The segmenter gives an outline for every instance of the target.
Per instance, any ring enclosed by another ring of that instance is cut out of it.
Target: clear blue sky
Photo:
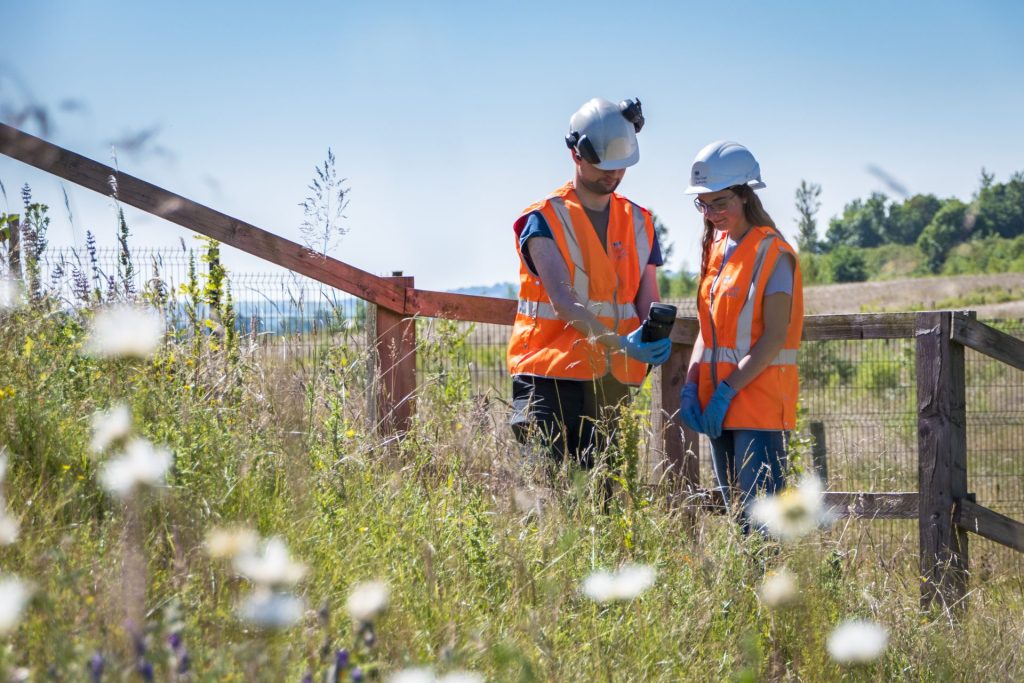
[[[517,265],[510,225],[519,211],[569,178],[572,168],[562,140],[570,114],[589,97],[642,98],[648,125],[640,135],[641,162],[627,172],[621,191],[661,215],[676,246],[671,267],[696,264],[701,220],[683,193],[692,156],[707,142],[725,137],[745,143],[759,159],[768,187],[760,195],[786,235],[795,234],[794,190],[803,178],[823,185],[820,231],[847,201],[887,187],[867,169],[876,165],[911,191],[969,198],[983,165],[1002,181],[1024,164],[1024,2],[666,2],[662,3],[304,2],[1,2],[5,29],[0,55],[0,100],[12,106],[31,100],[57,111],[53,141],[109,164],[111,141],[157,125],[155,144],[169,153],[117,154],[121,169],[281,235],[297,240],[307,182],[330,145],[351,188],[347,236],[332,255],[373,272],[406,271],[424,288],[444,289],[516,279]],[[115,226],[110,200],[69,187],[76,228],[68,230],[59,183],[8,158],[0,158],[0,178],[16,211],[18,187],[27,181],[54,209],[53,244],[74,244],[88,227],[112,245]],[[173,244],[188,231],[132,212],[129,216],[137,245]],[[256,260],[231,254],[227,265],[241,271],[262,269]],[[84,111],[59,112],[59,104],[68,98],[85,104]]]

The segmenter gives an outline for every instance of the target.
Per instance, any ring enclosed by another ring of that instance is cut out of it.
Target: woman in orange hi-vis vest
[[[617,104],[596,97],[583,105],[571,118],[569,134],[565,139],[575,166],[575,177],[543,200],[528,207],[513,224],[520,258],[519,303],[507,351],[507,366],[512,379],[512,430],[520,443],[539,444],[554,461],[569,459],[586,468],[594,466],[596,454],[608,443],[623,402],[628,399],[629,387],[642,384],[649,365],[661,365],[671,354],[670,340],[644,341],[643,328],[651,303],[658,300],[656,267],[663,263],[651,213],[615,192],[627,169],[640,159],[636,136],[644,121],[639,101],[628,100]]]
[[[775,493],[784,483],[786,432],[795,427],[798,391],[797,352],[801,340],[803,316],[802,279],[796,254],[776,227],[753,190],[764,188],[758,163],[745,146],[722,140],[700,150],[693,164],[687,194],[696,194],[695,204],[704,219],[698,306],[700,334],[694,346],[681,399],[681,417],[690,428],[709,435],[716,480],[726,502],[740,505],[744,528],[749,528],[745,511],[756,492]]]

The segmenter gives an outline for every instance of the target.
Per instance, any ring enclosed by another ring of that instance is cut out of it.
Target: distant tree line
[[[978,189],[968,203],[955,198],[941,199],[931,194],[917,194],[901,201],[891,200],[883,193],[874,193],[867,199],[855,199],[844,206],[842,214],[831,219],[823,239],[818,238],[816,217],[821,189],[819,185],[802,181],[796,192],[796,206],[799,215],[797,241],[806,282],[852,282],[887,276],[1024,270],[1024,172],[1016,172],[1006,183],[996,183],[993,175],[983,169]]]

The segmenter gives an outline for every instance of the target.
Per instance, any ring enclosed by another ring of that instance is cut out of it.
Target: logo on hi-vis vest
[[[621,260],[625,255],[625,250],[621,241],[614,241],[611,246],[611,257],[615,260]]]

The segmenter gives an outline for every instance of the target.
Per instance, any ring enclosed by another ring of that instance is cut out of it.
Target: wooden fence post
[[[946,605],[961,604],[967,589],[968,543],[966,532],[954,524],[955,504],[967,496],[966,414],[964,348],[951,340],[952,316],[951,312],[924,312],[916,315],[916,350],[919,468],[919,554],[922,583],[921,605],[927,609],[937,597]]]
[[[416,346],[415,319],[400,311],[391,310],[377,305],[374,325],[375,331],[374,351],[375,355],[375,417],[379,433],[386,438],[403,434],[409,430],[415,410],[416,368]],[[414,288],[414,277],[403,277],[398,270],[388,280],[405,288]]]
[[[824,423],[820,421],[810,421],[809,428],[812,439],[811,453],[813,466],[818,476],[824,484],[827,484],[828,478],[828,469],[826,436]]]
[[[687,369],[693,347],[689,344],[673,344],[672,353],[668,361],[654,371],[652,382],[652,420],[653,437],[652,452],[654,461],[652,471],[656,483],[664,479],[669,483],[672,497],[685,499],[695,491],[699,484],[698,435],[683,425],[679,417],[680,393],[685,382]]]

